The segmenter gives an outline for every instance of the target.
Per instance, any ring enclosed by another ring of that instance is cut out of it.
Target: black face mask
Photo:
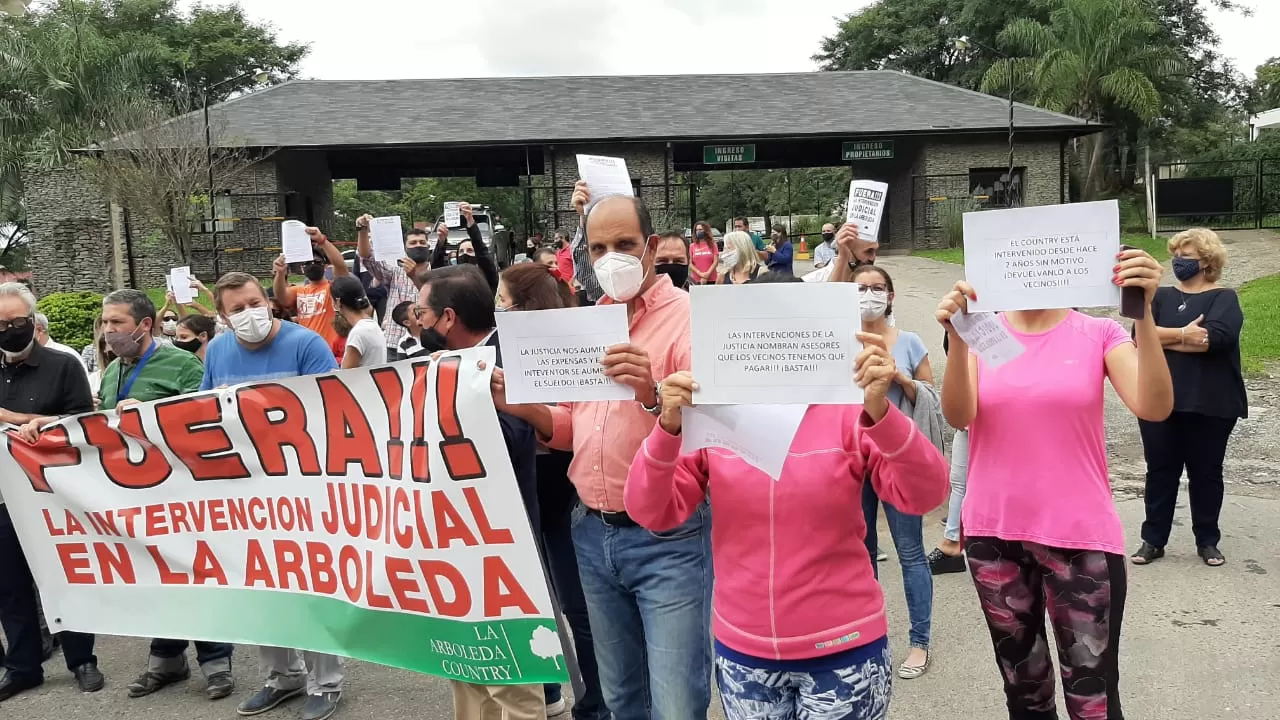
[[[421,264],[427,262],[430,257],[430,249],[423,247],[411,247],[406,250],[406,256],[416,264]]]
[[[828,232],[824,232],[822,235],[823,240],[829,242],[833,240],[835,236],[835,233]]]
[[[0,350],[11,353],[20,353],[27,349],[33,341],[35,328],[34,323],[30,318],[22,328],[12,327],[0,333]]]
[[[175,340],[171,344],[180,349],[195,354],[203,344],[201,340],[197,337],[187,341]]]
[[[688,281],[689,273],[689,269],[688,265],[679,263],[661,263],[655,265],[655,273],[662,274],[670,276],[674,286],[678,288],[683,288]]]
[[[304,276],[310,281],[317,282],[324,278],[325,274],[325,267],[322,265],[314,264],[310,264],[304,267]]]
[[[429,354],[441,351],[447,350],[447,338],[441,333],[433,327],[429,328],[425,328],[420,332],[419,340],[421,347]]]
[[[472,255],[464,254],[459,254],[456,260],[458,265],[471,264],[476,264],[476,257]]]

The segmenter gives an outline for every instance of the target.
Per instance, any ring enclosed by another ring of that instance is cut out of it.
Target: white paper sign
[[[282,250],[286,263],[310,262],[315,257],[310,237],[306,234],[306,224],[296,220],[286,220],[281,224],[282,238]]]
[[[387,216],[372,219],[369,224],[371,245],[374,259],[386,263],[396,263],[405,256],[401,218],[397,216]]]
[[[974,353],[991,368],[996,368],[1018,357],[1025,351],[1025,347],[1008,330],[995,314],[988,312],[973,312],[954,315],[951,322],[956,331]]]
[[[888,187],[887,183],[865,180],[855,180],[851,182],[847,206],[847,221],[857,227],[860,241],[878,243],[878,232],[887,196]]]
[[[971,312],[1120,306],[1121,290],[1113,282],[1113,270],[1120,248],[1119,209],[1116,200],[1096,202],[1009,209],[967,213],[963,217],[966,278],[977,294],[979,300],[968,303]]]
[[[864,395],[853,380],[853,363],[861,347],[855,336],[861,326],[857,285],[830,282],[700,286],[691,287],[692,370],[699,387],[693,398],[697,405],[743,404],[858,404]]]
[[[779,479],[793,440],[808,408],[808,405],[724,405],[684,408],[682,412],[682,453],[691,453],[702,448],[715,447],[729,450],[749,464],[764,472],[775,480]]]
[[[592,206],[606,197],[620,195],[630,197],[634,197],[634,190],[625,160],[621,158],[578,154],[577,159],[580,179],[587,183],[590,196],[590,205]]]
[[[462,226],[460,211],[460,202],[445,202],[443,208],[444,221],[447,227],[456,228]]]
[[[171,268],[169,276],[169,283],[176,302],[185,305],[193,302],[195,298],[195,293],[192,287],[192,282],[189,266]]]
[[[514,404],[630,400],[635,398],[635,391],[606,377],[601,361],[608,347],[629,342],[629,329],[626,307],[623,303],[590,307],[497,313],[496,320],[504,365],[507,401]]]

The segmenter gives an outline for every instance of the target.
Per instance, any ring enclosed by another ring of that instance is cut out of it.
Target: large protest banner
[[[0,487],[40,589],[51,629],[262,644],[322,651],[467,681],[494,685],[567,680],[547,585],[489,392],[489,371],[476,368],[480,358],[493,365],[493,349],[479,348],[424,361],[240,386],[62,420],[33,447],[9,430],[0,454]]]

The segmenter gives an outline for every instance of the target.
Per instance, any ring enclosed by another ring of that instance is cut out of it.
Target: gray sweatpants
[[[305,687],[308,694],[316,694],[341,691],[344,678],[342,657],[328,654],[267,646],[259,646],[260,667],[266,676],[265,686],[288,690]]]

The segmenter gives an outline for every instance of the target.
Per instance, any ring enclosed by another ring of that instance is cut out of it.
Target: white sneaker
[[[567,712],[567,704],[563,698],[553,703],[546,705],[546,714],[548,718],[558,716]]]

